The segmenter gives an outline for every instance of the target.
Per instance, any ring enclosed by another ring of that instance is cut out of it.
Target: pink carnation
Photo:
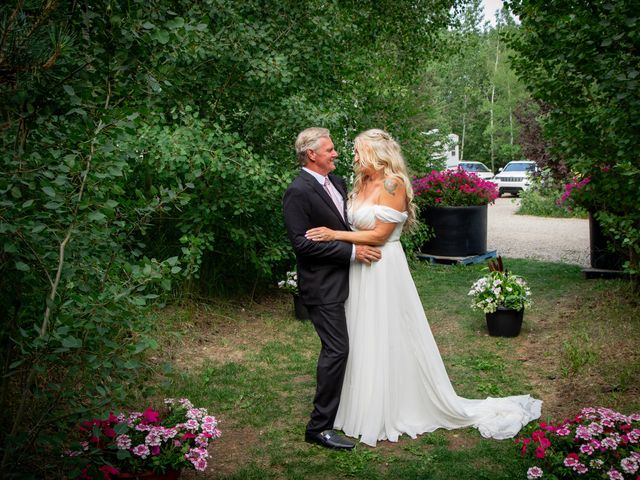
[[[573,467],[579,464],[579,460],[578,455],[574,453],[570,453],[565,459],[563,463],[567,467]]]
[[[528,469],[527,474],[527,479],[529,480],[533,480],[539,478],[541,478],[543,474],[543,470],[536,466]]]
[[[147,445],[141,444],[136,446],[132,449],[132,453],[135,455],[140,457],[144,459],[145,458],[150,454],[150,450]]]
[[[607,476],[608,474],[610,480],[624,480],[624,476],[619,472],[613,468],[612,468],[607,472]]]

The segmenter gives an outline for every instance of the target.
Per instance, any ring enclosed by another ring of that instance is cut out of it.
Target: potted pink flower
[[[445,206],[450,207],[481,206],[493,203],[498,197],[497,185],[490,181],[482,179],[475,174],[459,168],[455,170],[435,171],[424,177],[414,178],[412,183],[414,194],[414,200],[419,207],[428,206]]]
[[[554,425],[543,422],[528,425],[516,440],[520,455],[529,460],[531,466],[527,469],[527,479],[605,479],[614,480],[637,479],[640,475],[640,413],[625,415],[607,408],[590,408],[583,408],[576,417]]]
[[[217,420],[203,408],[195,408],[187,398],[176,400],[166,398],[164,408],[157,410],[149,407],[143,411],[112,412],[102,417],[82,422],[79,427],[80,439],[65,454],[72,464],[71,477],[83,479],[139,478],[177,478],[181,470],[186,468],[203,471],[207,468],[208,446],[211,441],[221,436]]]
[[[422,247],[422,253],[436,256],[459,257],[486,253],[487,245],[487,206],[495,201],[498,196],[498,189],[495,183],[482,179],[474,174],[459,168],[458,170],[433,171],[427,176],[413,179],[414,200],[420,211],[420,219],[433,230],[433,235]]]

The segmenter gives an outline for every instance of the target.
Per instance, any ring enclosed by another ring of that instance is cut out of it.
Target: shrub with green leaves
[[[561,204],[562,192],[562,185],[558,181],[553,178],[548,170],[543,170],[542,174],[531,179],[531,187],[527,190],[520,192],[520,205],[517,212],[518,214],[548,217],[557,217],[561,218],[576,217],[582,218],[586,217],[587,213],[584,209],[580,208],[567,209]]]
[[[140,378],[146,350],[155,345],[146,334],[153,326],[146,312],[164,302],[163,295],[177,287],[187,291],[225,292],[235,288],[254,288],[291,263],[292,253],[286,239],[280,210],[283,189],[297,170],[292,146],[297,132],[313,124],[330,128],[346,159],[351,137],[374,124],[389,126],[399,138],[408,138],[405,151],[420,152],[419,134],[426,122],[416,125],[415,75],[449,16],[453,0],[432,0],[418,4],[408,0],[374,2],[370,4],[311,2],[158,0],[154,2],[87,2],[35,0],[0,5],[0,144],[2,148],[0,186],[0,301],[3,387],[0,404],[2,471],[35,471],[48,478],[45,463],[27,465],[33,452],[49,452],[66,438],[64,424],[106,404],[119,404],[145,390]],[[350,172],[347,160],[340,166],[343,174]]]
[[[550,4],[541,0],[511,0],[506,3],[520,19],[521,27],[506,38],[516,53],[512,61],[513,66],[534,97],[547,105],[542,120],[545,137],[551,141],[553,154],[564,160],[570,171],[577,173],[580,179],[589,179],[589,185],[580,192],[580,206],[607,219],[607,229],[615,248],[630,258],[626,265],[628,271],[637,273],[640,260],[637,232],[640,226],[640,171],[637,160],[640,143],[640,70],[638,66],[639,21],[636,2],[631,0],[598,3],[584,2],[562,2]]]

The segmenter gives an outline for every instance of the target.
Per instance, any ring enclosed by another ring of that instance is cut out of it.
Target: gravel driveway
[[[519,199],[510,197],[496,199],[495,204],[488,207],[488,233],[487,244],[488,250],[497,250],[498,255],[515,258],[529,258],[547,261],[560,262],[575,264],[585,267],[589,267],[589,229],[588,220],[572,218],[552,218],[521,215],[516,215]]]

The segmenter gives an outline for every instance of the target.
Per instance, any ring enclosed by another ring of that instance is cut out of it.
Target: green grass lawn
[[[314,371],[320,344],[311,323],[294,320],[292,299],[275,290],[272,295],[257,299],[204,304],[189,303],[167,308],[157,313],[159,350],[155,354],[157,396],[186,396],[219,418],[223,437],[212,444],[209,470],[197,478],[234,479],[323,479],[327,478],[400,479],[522,479],[527,468],[518,457],[512,440],[499,441],[483,439],[475,429],[441,430],[415,438],[402,437],[398,443],[380,442],[375,449],[359,444],[353,452],[334,452],[302,441],[315,387]],[[558,421],[574,415],[584,406],[606,406],[627,413],[640,410],[640,322],[637,297],[628,283],[618,280],[584,280],[579,267],[534,261],[505,259],[506,267],[525,278],[532,288],[534,304],[526,313],[522,332],[517,338],[494,338],[487,335],[483,314],[470,310],[467,293],[473,281],[483,275],[483,265],[462,267],[416,264],[412,272],[432,329],[457,393],[470,398],[528,393],[543,400],[543,419]],[[191,472],[185,472],[183,478],[196,478]]]

